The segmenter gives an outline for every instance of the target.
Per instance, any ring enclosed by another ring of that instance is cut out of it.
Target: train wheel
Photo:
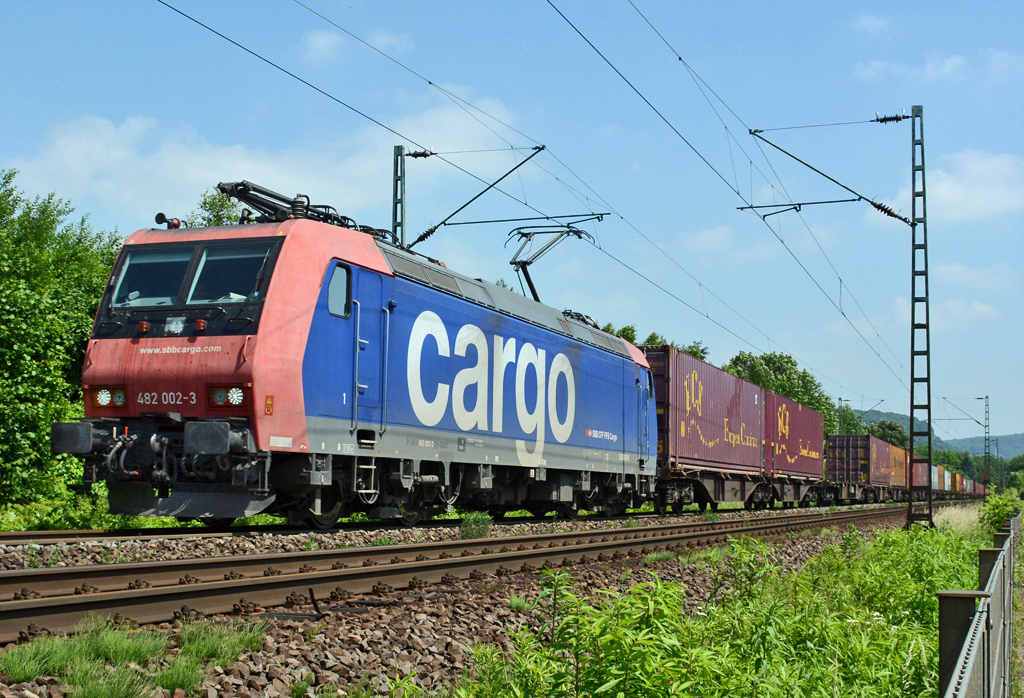
[[[573,500],[573,502],[561,504],[556,508],[556,518],[571,520],[578,518],[580,509],[577,502]]]
[[[345,503],[336,497],[333,492],[330,499],[322,495],[321,508],[321,515],[311,515],[307,521],[310,528],[318,530],[329,530],[335,527],[340,519],[347,514]]]
[[[422,503],[415,503],[410,505],[399,504],[400,518],[401,523],[408,527],[414,526],[425,518],[425,505]]]
[[[236,519],[233,517],[199,517],[198,520],[202,523],[210,528],[217,530],[225,530],[232,525]]]

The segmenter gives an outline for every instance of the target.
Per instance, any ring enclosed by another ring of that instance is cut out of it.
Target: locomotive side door
[[[647,462],[650,458],[649,407],[653,390],[653,378],[651,372],[636,364],[637,378],[638,415],[639,419],[637,432],[638,438],[638,458]]]
[[[383,357],[386,350],[387,328],[384,323],[388,315],[382,305],[382,280],[379,274],[355,267],[353,271],[351,323],[353,328],[353,429],[376,429],[381,422],[379,413],[383,379]]]

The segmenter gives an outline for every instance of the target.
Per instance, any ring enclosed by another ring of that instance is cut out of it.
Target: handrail
[[[1015,558],[1021,531],[1021,514],[1019,510],[1013,517],[1007,519],[1001,532],[995,534],[996,548],[979,549],[979,591],[939,591],[939,694],[944,698],[1009,698],[1012,684],[1013,611]],[[975,611],[975,598],[979,602]]]

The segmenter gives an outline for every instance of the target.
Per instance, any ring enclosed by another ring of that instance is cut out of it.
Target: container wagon
[[[883,502],[891,496],[891,463],[888,443],[870,435],[834,435],[828,437],[826,449],[826,480],[834,500],[852,502]]]
[[[781,501],[784,506],[807,505],[822,500],[822,467],[823,419],[820,413],[778,395],[669,346],[642,346],[653,375],[658,425],[657,478],[656,508],[661,511],[694,502],[702,509],[710,505],[714,510],[720,502],[742,502],[746,508],[765,507]]]

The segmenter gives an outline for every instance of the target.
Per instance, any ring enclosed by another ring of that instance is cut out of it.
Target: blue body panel
[[[346,418],[361,427],[379,430],[402,426],[450,436],[504,438],[517,455],[518,465],[560,467],[545,458],[545,451],[561,445],[583,453],[596,450],[616,453],[624,466],[652,458],[656,441],[656,418],[647,370],[630,359],[401,277],[389,277],[352,267],[352,306],[348,318],[328,313],[327,292],[332,268],[327,273],[312,321],[303,364],[306,417]],[[358,420],[353,419],[354,398],[358,393]]]

